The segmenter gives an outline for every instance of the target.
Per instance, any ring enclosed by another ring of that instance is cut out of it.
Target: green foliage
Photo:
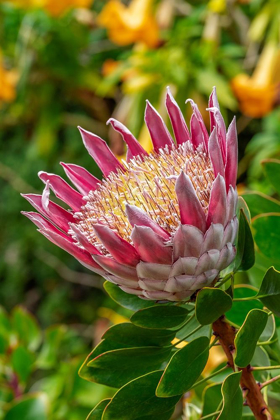
[[[266,325],[268,317],[267,312],[257,309],[252,309],[248,314],[243,324],[236,334],[235,341],[236,353],[235,358],[235,362],[237,366],[241,367],[245,367],[250,364],[252,358],[254,354],[257,343]]]
[[[207,362],[209,355],[209,338],[201,336],[195,339],[181,349],[177,350],[170,360],[161,378],[156,391],[156,395],[160,397],[170,397],[183,394],[189,390],[194,384],[201,374]]]
[[[130,382],[121,388],[114,396],[109,404],[106,408],[103,416],[103,420],[150,420],[158,418],[163,418],[168,413],[169,418],[173,409],[180,398],[177,396],[169,398],[158,398],[155,393],[156,388],[162,374],[162,371],[156,371],[140,377]]]
[[[239,384],[240,379],[241,375],[241,372],[236,372],[229,375],[225,380],[222,385],[221,389],[223,397],[223,404],[221,412],[218,417],[219,420],[240,420],[242,416],[243,401],[242,394]]]
[[[48,406],[47,399],[46,395],[42,394],[38,394],[33,396],[31,395],[25,398],[23,398],[19,401],[15,403],[5,416],[5,420],[16,420],[20,418],[22,420],[48,420]]]
[[[137,311],[131,318],[131,322],[141,327],[149,328],[153,328],[168,329],[176,327],[183,323],[186,319],[188,315],[188,310],[182,307],[178,307],[163,305],[159,306],[155,306]]]
[[[111,400],[110,399],[106,399],[102,401],[90,412],[90,413],[86,420],[102,420],[102,416],[106,407]]]
[[[256,216],[253,222],[253,228],[255,231],[255,240],[257,245],[260,250],[266,257],[279,260],[280,250],[280,213],[269,213]]]
[[[197,294],[196,305],[196,317],[198,321],[201,325],[207,325],[212,323],[215,321],[226,312],[230,310],[232,305],[232,300],[230,296],[221,289],[209,288],[204,288]],[[209,307],[211,309],[209,312]]]
[[[235,363],[242,367],[250,363],[254,367],[279,366],[280,251],[279,247],[280,215],[279,106],[262,119],[249,119],[241,113],[231,87],[231,78],[245,70],[252,74],[249,45],[255,56],[273,35],[272,27],[279,17],[279,6],[274,0],[244,4],[236,2],[224,10],[213,11],[219,2],[183,2],[167,13],[159,10],[167,2],[155,1],[154,8],[171,21],[161,23],[160,43],[155,50],[137,45],[119,46],[110,40],[109,32],[97,26],[96,18],[106,2],[95,0],[91,8],[74,10],[54,18],[45,10],[16,8],[8,2],[0,2],[0,39],[4,68],[18,71],[15,99],[9,102],[0,101],[0,186],[1,192],[0,213],[2,222],[0,248],[0,301],[4,302],[9,315],[0,306],[0,420],[81,420],[88,416],[88,420],[170,420],[176,407],[176,420],[197,420],[200,415],[222,420],[250,419],[249,407],[243,407],[239,371],[229,375],[230,369],[219,371],[224,365],[214,351],[221,349],[218,338],[211,337],[212,323],[219,319],[229,323],[235,335]],[[63,251],[50,245],[18,213],[23,209],[31,209],[18,194],[30,192],[41,193],[43,186],[33,175],[40,169],[64,175],[58,161],[72,162],[84,166],[97,177],[102,176],[100,171],[85,150],[75,126],[81,125],[110,141],[117,155],[125,153],[124,147],[104,124],[113,113],[136,135],[142,134],[145,99],[149,99],[158,109],[163,108],[162,99],[167,85],[171,87],[184,115],[190,115],[190,106],[185,104],[186,97],[193,97],[204,110],[212,87],[216,85],[223,114],[228,121],[237,113],[240,158],[239,179],[245,186],[244,200],[239,202],[239,230],[236,260],[216,280],[215,287],[202,289],[188,304],[165,304],[146,301],[125,293],[116,285],[105,281],[104,287],[111,300],[101,290],[102,280],[88,271]],[[267,399],[273,408],[273,418],[279,420],[279,381],[264,388]],[[262,383],[271,378],[272,373],[255,371],[255,378]],[[106,76],[104,70],[110,59],[118,67]],[[191,398],[183,399],[182,394],[189,390]],[[256,23],[264,17],[266,22],[258,27]],[[93,346],[93,352],[81,364]]]
[[[116,285],[107,281],[104,283],[104,287],[106,291],[113,300],[125,308],[135,311],[153,306],[153,302],[149,301],[141,300],[136,296],[128,294],[123,291]]]
[[[237,286],[234,290],[234,295],[235,299],[239,299],[241,300],[234,301],[231,309],[227,313],[227,318],[239,326],[241,326],[245,320],[246,317],[250,310],[255,309],[255,308],[262,309],[263,306],[260,301],[252,299],[253,300],[247,300],[247,299],[256,295],[256,291],[254,288],[246,286]]]
[[[280,316],[280,272],[271,267],[266,273],[264,278],[257,296],[262,302],[264,305],[278,316]]]
[[[279,195],[280,193],[280,161],[275,159],[266,159],[268,160],[263,160],[264,171],[270,183],[274,189]]]
[[[239,226],[237,246],[237,252],[236,257],[234,261],[234,270],[245,271],[249,269],[253,266],[255,261],[254,248],[254,243],[251,231],[248,220],[243,209],[240,209]]]
[[[65,326],[53,326],[42,332],[32,315],[22,307],[15,308],[9,317],[0,306],[0,334],[2,346],[0,357],[0,364],[1,368],[0,379],[7,387],[1,387],[0,398],[1,403],[5,408],[5,413],[0,412],[0,418],[6,420],[22,419],[27,420],[47,420],[51,418],[55,420],[62,420],[66,417],[71,420],[76,420],[80,418],[85,418],[93,404],[92,399],[97,403],[102,398],[111,396],[112,392],[105,387],[97,389],[97,385],[85,382],[78,377],[78,369],[82,362],[83,354],[87,352],[87,347],[78,335]]]

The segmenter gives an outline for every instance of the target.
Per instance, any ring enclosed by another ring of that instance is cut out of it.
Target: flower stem
[[[257,420],[272,420],[272,417],[267,406],[265,402],[259,386],[256,381],[252,373],[252,369],[250,365],[245,368],[239,368],[242,373],[240,383],[242,390],[246,392],[246,401],[254,415]],[[234,338],[235,340],[236,329],[225,321],[225,317],[223,316],[213,323],[213,330],[215,335],[219,337],[219,341],[227,357],[229,366],[234,370],[235,370],[233,355],[235,349]]]

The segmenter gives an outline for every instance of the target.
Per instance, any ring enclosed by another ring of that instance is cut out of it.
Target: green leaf
[[[171,352],[171,348],[147,347],[136,347],[138,348],[119,349],[106,352],[97,357],[89,362],[87,365],[91,372],[91,380],[95,382],[116,388],[118,388],[124,385],[128,382],[149,372],[159,369],[164,361],[166,361],[169,357]]]
[[[189,311],[187,309],[177,306],[163,305],[158,306],[152,306],[152,307],[140,310],[131,316],[131,322],[136,325],[141,327],[159,329],[167,329],[176,327],[183,323],[186,319],[188,315]]]
[[[252,366],[270,366],[271,364],[269,357],[264,347],[257,346],[254,353],[253,357],[251,361]]]
[[[130,347],[122,344],[121,344],[108,340],[102,340],[92,351],[87,357],[81,367],[79,371],[79,376],[84,379],[91,382],[95,382],[95,380],[93,376],[92,375],[92,369],[88,367],[89,362],[93,360],[100,355],[112,350],[121,349],[128,347]]]
[[[156,388],[161,376],[162,371],[156,371],[143,376],[130,382],[123,387],[116,393],[111,402],[107,407],[103,416],[103,420],[151,420],[154,418],[160,420],[161,413],[163,419],[166,414],[170,412],[179,400],[180,396],[169,398],[158,398],[155,393]]]
[[[128,294],[123,291],[116,285],[108,281],[106,281],[103,285],[106,291],[113,300],[123,307],[124,307],[133,311],[137,311],[141,309],[150,307],[156,304],[152,301],[148,301],[141,299],[137,296]]]
[[[33,316],[27,311],[21,307],[16,307],[12,313],[12,324],[13,328],[17,334],[19,339],[22,344],[26,346],[29,350],[33,351],[37,349],[41,341],[41,333],[37,322]]]
[[[155,329],[147,329],[139,327],[131,323],[121,323],[123,324],[118,324],[111,327],[106,331],[102,338],[108,340],[124,345],[124,347],[151,346],[163,346],[169,344],[173,340],[175,336],[175,332],[167,330]]]
[[[257,296],[265,306],[278,316],[280,316],[280,272],[271,267],[269,268],[264,277],[259,291]]]
[[[242,371],[236,372],[229,375],[224,381],[222,387],[223,402],[223,406],[220,414],[217,418],[217,420],[240,420],[242,416],[243,403],[243,399],[241,390],[239,384]]]
[[[265,327],[267,322],[268,316],[267,312],[257,309],[252,309],[248,314],[243,324],[240,329],[239,329],[235,338],[236,355],[235,356],[235,364],[240,367],[245,367],[249,365],[254,354],[257,343],[259,338]]]
[[[86,419],[87,420],[102,420],[102,416],[106,407],[111,400],[112,399],[106,399],[102,401],[91,411]]]
[[[221,392],[221,384],[211,384],[207,386],[204,389],[202,397],[203,401],[203,407],[202,416],[205,416],[214,412],[216,412],[221,400],[222,395]]]
[[[174,354],[168,364],[161,378],[155,394],[160,397],[170,397],[182,394],[189,390],[197,380],[201,374],[207,362],[209,354],[209,339],[206,337],[199,337],[188,344]]]
[[[11,330],[11,324],[7,313],[5,309],[1,306],[0,307],[0,332],[3,337],[7,338],[10,336]]]
[[[12,353],[11,358],[11,362],[14,370],[22,382],[26,382],[32,370],[32,366],[34,359],[33,355],[24,347],[22,346],[18,346]]]
[[[245,216],[247,219],[248,223],[251,223],[251,215],[250,210],[246,202],[243,197],[239,196],[238,198],[237,207],[237,214],[239,214],[241,209],[244,211]]]
[[[137,418],[137,420],[170,420],[174,411],[174,407],[171,408],[173,409],[166,411],[168,412],[161,413],[157,415],[150,415]]]
[[[237,251],[236,256],[234,262],[234,271],[246,271],[254,265],[255,260],[254,247],[254,243],[249,223],[246,217],[243,209],[241,207],[240,211],[239,222],[238,238],[237,243]]]
[[[0,355],[1,355],[5,354],[9,346],[9,344],[8,339],[3,335],[5,334],[0,333]]]
[[[198,322],[202,325],[207,325],[212,323],[218,319],[222,315],[230,309],[232,305],[232,300],[230,296],[222,290],[217,288],[212,288],[204,287],[198,294],[196,300],[196,307],[195,311]]]
[[[231,321],[240,326],[242,325],[247,315],[250,310],[255,308],[262,309],[263,307],[260,301],[256,299],[254,300],[234,301],[231,309],[227,313],[226,317]],[[237,285],[234,290],[234,298],[239,298],[237,299],[250,297],[256,295],[256,290],[249,286],[243,286]]]
[[[262,193],[258,192],[248,192],[244,194],[242,194],[242,195],[246,202],[247,202],[252,218],[260,214],[266,213],[279,212],[280,214],[280,202]]]
[[[180,340],[185,338],[188,334],[188,341],[192,341],[194,339],[198,337],[205,336],[209,336],[210,331],[212,326],[208,325],[201,326],[201,324],[197,321],[196,317],[194,317],[190,320],[188,320],[189,322],[179,330],[176,333],[176,338]],[[198,327],[202,327],[200,328],[198,330]]]
[[[272,315],[268,317],[267,323],[262,334],[261,335],[259,339],[260,342],[263,342],[272,340],[275,333],[276,327],[275,319],[273,315]]]
[[[16,400],[11,409],[5,414],[4,420],[47,420],[48,408],[48,403],[47,398],[45,394],[38,394],[34,395],[30,395],[27,397],[23,397],[20,401]]]
[[[46,330],[43,345],[36,362],[37,367],[44,369],[48,369],[56,366],[58,358],[58,353],[57,349],[60,348],[61,343],[66,333],[67,329],[64,325],[60,325],[58,326],[51,326]]]
[[[262,161],[264,168],[265,173],[269,181],[278,194],[280,194],[280,160],[274,159],[267,159]]]
[[[257,245],[260,250],[266,257],[274,259],[280,262],[280,213],[268,213],[255,217],[252,223],[254,234],[255,241]]]

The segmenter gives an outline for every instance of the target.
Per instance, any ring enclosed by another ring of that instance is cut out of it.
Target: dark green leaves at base
[[[188,344],[173,355],[162,376],[156,392],[159,397],[169,397],[182,394],[188,391],[197,380],[201,374],[207,362],[209,354],[209,339],[206,337],[199,337]]]
[[[159,398],[155,395],[155,391],[163,371],[156,371],[136,379],[130,382],[119,390],[115,395],[110,403],[105,410],[102,420],[159,420],[161,419],[166,420],[171,416],[172,410],[180,398],[182,396],[178,396],[170,398]]]
[[[103,285],[106,291],[112,299],[120,305],[128,309],[135,311],[155,305],[152,301],[148,301],[141,299],[137,296],[126,293],[123,291],[116,285],[108,281],[106,281]]]
[[[198,293],[196,301],[196,317],[198,321],[201,325],[207,325],[212,323],[218,319],[222,315],[230,309],[232,305],[232,300],[230,296],[220,289],[215,288],[211,288],[205,287]]]
[[[267,312],[257,309],[252,309],[248,314],[243,324],[239,330],[235,338],[236,354],[235,360],[235,364],[240,367],[245,367],[250,364],[252,357],[253,357],[258,340],[263,331],[265,327],[267,322],[268,316]]]
[[[148,346],[161,346],[169,344],[175,336],[175,332],[167,330],[159,329],[147,329],[139,327],[131,323],[121,323],[113,326],[106,331],[102,338],[113,342],[122,344],[124,348],[125,347]]]
[[[265,306],[269,309],[275,314],[280,317],[280,272],[271,267],[266,273],[264,277],[259,291],[257,296]]]
[[[189,313],[187,309],[178,306],[162,305],[153,306],[152,307],[140,310],[131,316],[131,322],[138,326],[147,328],[164,329],[173,328],[178,326],[183,323],[186,319]]]
[[[104,400],[103,400],[91,411],[86,420],[102,420],[102,416],[106,407],[111,400],[110,399],[106,399]]]
[[[176,332],[162,329],[145,329],[134,325],[130,323],[124,323],[113,326],[107,330],[103,336],[103,340],[99,343],[85,361],[82,366],[79,373],[82,378],[92,382],[100,383],[117,388],[122,386],[127,382],[137,377],[161,368],[161,364],[170,358],[171,348],[166,348],[171,342],[175,336]]]
[[[220,414],[217,419],[220,420],[240,420],[242,416],[243,403],[243,399],[241,390],[239,386],[239,383],[241,375],[241,371],[230,374],[223,383],[222,388],[223,402],[223,406]]]
[[[89,362],[87,366],[91,371],[91,381],[113,387],[118,388],[124,385],[128,382],[149,372],[159,369],[164,361],[167,360],[170,354],[171,350],[170,348],[151,347],[137,347],[135,348],[119,349],[106,352],[97,357]]]

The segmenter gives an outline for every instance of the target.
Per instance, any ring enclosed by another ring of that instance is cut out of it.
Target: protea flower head
[[[44,172],[39,172],[39,177],[46,185],[42,195],[28,194],[23,196],[40,212],[22,212],[38,226],[40,232],[51,241],[71,254],[85,266],[117,285],[124,291],[145,299],[156,300],[182,301],[203,287],[212,284],[218,277],[219,273],[233,261],[236,252],[234,244],[238,227],[236,212],[237,136],[235,118],[226,131],[214,88],[209,100],[211,134],[209,136],[196,104],[189,99],[193,112],[190,122],[190,133],[179,107],[168,89],[166,99],[166,106],[173,127],[175,142],[157,111],[147,102],[145,119],[154,147],[153,153],[148,154],[125,126],[113,119],[108,120],[114,129],[121,134],[128,147],[127,160],[120,163],[101,138],[80,128],[81,135],[86,148],[103,172],[104,178],[100,181],[83,168],[74,164],[61,163],[67,175],[76,188],[75,190],[57,175]],[[49,200],[50,187],[56,196],[70,207],[68,211]]]

